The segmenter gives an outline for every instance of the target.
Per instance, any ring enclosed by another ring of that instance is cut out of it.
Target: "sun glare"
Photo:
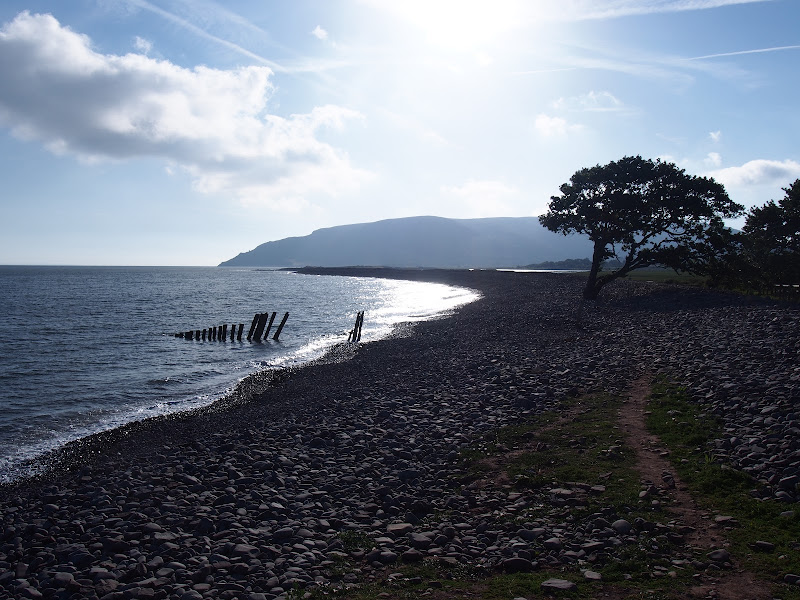
[[[518,25],[522,14],[522,5],[519,0],[496,0],[490,3],[483,0],[405,0],[401,2],[375,2],[421,30],[429,43],[454,51],[478,51]]]

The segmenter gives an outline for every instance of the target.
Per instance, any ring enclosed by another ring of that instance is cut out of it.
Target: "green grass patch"
[[[364,532],[356,531],[343,531],[338,534],[338,536],[342,542],[343,550],[348,553],[361,550],[366,551],[370,550],[374,544],[373,538]]]
[[[660,283],[705,286],[709,278],[682,272],[678,273],[671,269],[659,268],[646,268],[635,270],[626,275],[626,278],[635,281],[650,281]]]
[[[501,429],[495,434],[496,447],[501,446],[515,451],[503,466],[518,489],[535,489],[570,483],[582,483],[590,485],[602,485],[607,489],[601,494],[589,494],[585,510],[592,511],[598,506],[636,506],[640,489],[638,475],[634,469],[634,453],[626,446],[617,424],[617,412],[620,406],[620,399],[609,395],[598,395],[565,402],[564,411],[545,413],[522,424]]]
[[[785,573],[800,574],[800,511],[797,506],[770,500],[764,501],[752,497],[749,492],[759,485],[746,474],[716,462],[710,443],[721,433],[721,425],[717,419],[704,413],[696,404],[691,402],[684,389],[660,379],[654,386],[648,408],[651,412],[647,420],[647,426],[653,433],[658,435],[670,451],[670,457],[677,472],[701,505],[713,514],[733,517],[737,523],[725,533],[731,543],[730,552],[743,568],[764,577],[776,585],[775,594],[786,600],[791,599],[800,600],[800,587],[780,584]],[[754,545],[759,540],[776,545],[772,552],[757,551]],[[794,515],[787,517],[780,514],[793,509]]]

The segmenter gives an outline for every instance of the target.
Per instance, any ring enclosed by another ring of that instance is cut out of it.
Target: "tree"
[[[743,230],[743,253],[753,280],[762,286],[786,283],[793,284],[800,283],[800,178],[784,190],[786,196],[777,202],[771,200],[761,207],[753,207],[748,214]]]
[[[636,155],[578,171],[560,188],[561,194],[552,197],[546,214],[540,217],[541,224],[552,231],[566,235],[573,233],[586,234],[594,244],[591,269],[583,295],[585,299],[596,299],[602,287],[636,269],[654,265],[661,265],[688,272],[699,273],[705,270],[724,235],[725,226],[722,219],[741,215],[745,208],[731,201],[722,185],[709,178],[688,175],[672,163],[648,160]],[[615,270],[601,274],[604,261],[616,257],[622,264]]]

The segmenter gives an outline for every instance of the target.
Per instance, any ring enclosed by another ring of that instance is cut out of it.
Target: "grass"
[[[639,489],[638,481],[633,468],[633,453],[625,446],[616,423],[615,415],[619,407],[619,399],[608,395],[600,395],[572,401],[559,414],[547,413],[522,426],[509,427],[497,433],[498,439],[507,446],[520,448],[523,444],[527,447],[507,464],[507,471],[518,487],[534,489],[547,485],[574,482],[604,485],[603,504],[635,504]]]
[[[690,401],[682,388],[661,380],[654,387],[649,405],[648,428],[660,437],[670,451],[670,457],[678,474],[701,504],[712,513],[733,517],[737,524],[727,531],[726,535],[731,543],[729,550],[742,568],[763,576],[767,581],[780,582],[785,573],[800,574],[800,512],[795,505],[789,505],[770,500],[762,501],[752,497],[749,492],[759,485],[746,474],[730,468],[716,461],[709,444],[721,434],[721,424],[713,417],[702,412],[698,406]],[[773,592],[784,600],[800,600],[800,587],[776,583]],[[773,552],[756,551],[753,545],[758,541],[766,541],[776,545]],[[790,518],[780,514],[792,509],[794,513]]]
[[[705,286],[708,278],[703,276],[695,275],[683,272],[677,272],[671,269],[665,268],[646,268],[635,270],[626,275],[627,279],[635,281],[650,281],[660,283]]]

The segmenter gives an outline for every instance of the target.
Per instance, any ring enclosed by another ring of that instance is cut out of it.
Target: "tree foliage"
[[[705,272],[717,254],[725,245],[725,227],[722,219],[740,215],[744,209],[729,198],[722,185],[709,178],[688,175],[672,163],[648,160],[636,155],[578,171],[560,187],[561,194],[552,197],[547,213],[539,218],[542,225],[552,231],[564,234],[578,233],[587,235],[594,244],[591,269],[584,293],[585,299],[595,299],[604,285],[637,269],[654,265],[663,265],[679,270],[697,273]],[[616,257],[622,265],[613,271],[601,273],[603,262]]]
[[[777,284],[800,284],[800,178],[788,187],[783,189],[785,196],[777,202],[771,200],[761,207],[755,207],[750,210],[743,228],[740,246],[741,259],[739,269],[749,287],[763,288]]]

